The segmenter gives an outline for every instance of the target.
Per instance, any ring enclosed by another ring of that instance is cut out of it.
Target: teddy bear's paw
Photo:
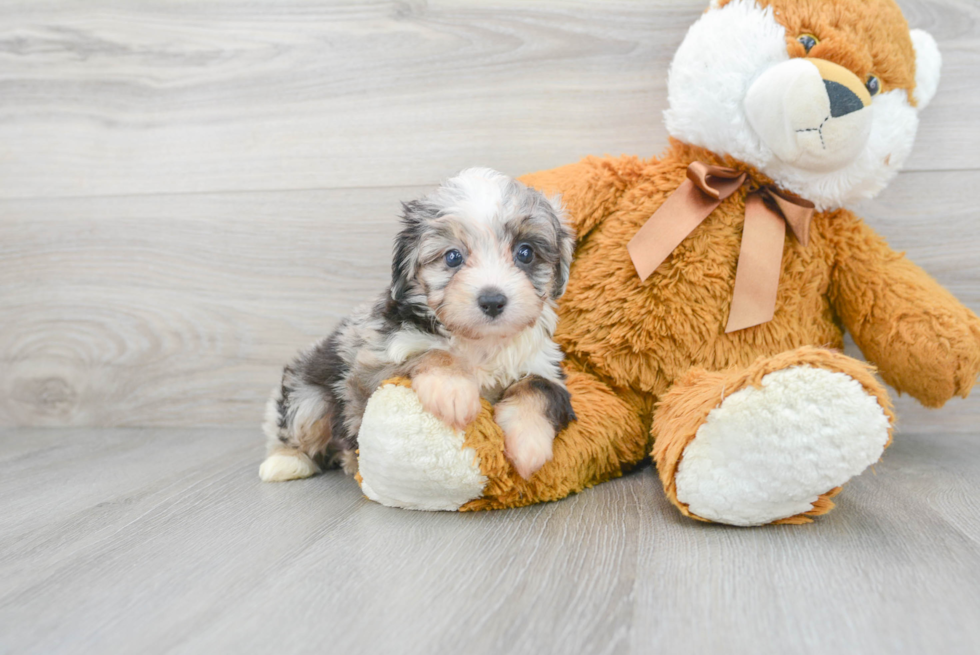
[[[675,477],[677,498],[699,517],[733,525],[760,525],[810,512],[820,496],[840,486],[878,460],[889,440],[890,420],[879,403],[858,381],[843,373],[807,366],[799,366],[771,372],[762,379],[762,388],[746,387],[726,397],[709,415],[685,449]]]
[[[260,479],[264,482],[279,482],[307,478],[319,473],[317,466],[306,454],[299,451],[291,449],[271,452],[260,466],[259,473]]]
[[[424,409],[417,395],[411,388],[395,384],[385,384],[375,392],[369,400],[362,421],[358,438],[358,476],[363,494],[370,499],[388,506],[424,510],[456,510],[464,504],[481,496],[487,480],[481,471],[475,451],[464,447],[464,433],[451,427]]]

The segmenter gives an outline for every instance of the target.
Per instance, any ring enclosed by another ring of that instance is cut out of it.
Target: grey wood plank
[[[743,530],[689,524],[675,514],[660,493],[653,492],[659,511],[647,511],[640,536],[638,577],[652,582],[637,587],[637,616],[664,616],[663,621],[636,624],[631,642],[636,652],[659,652],[682,642],[687,652],[896,653],[974,653],[980,640],[980,525],[976,518],[975,481],[978,452],[976,435],[938,436],[903,435],[884,455],[883,461],[845,487],[835,511],[813,524],[797,529],[776,526]]]
[[[479,611],[485,607],[513,615],[524,585],[534,585],[550,598],[543,619],[556,612],[553,601],[560,600],[560,617],[604,636],[589,646],[590,652],[609,652],[605,633],[618,603],[620,622],[628,622],[628,573],[636,555],[628,549],[628,531],[589,519],[578,521],[582,499],[511,513],[460,515],[404,512],[380,507],[361,498],[352,479],[330,475],[293,485],[261,485],[256,476],[259,448],[253,445],[247,462],[237,457],[240,432],[224,430],[209,435],[231,451],[227,463],[215,462],[209,472],[157,460],[151,449],[141,462],[146,486],[109,492],[114,513],[87,511],[94,500],[69,499],[75,510],[65,518],[43,516],[42,527],[71,530],[71,539],[27,533],[17,539],[38,548],[72,545],[58,562],[38,558],[34,550],[14,555],[41,565],[11,576],[9,556],[0,561],[7,585],[0,595],[0,614],[8,627],[29,627],[33,637],[11,643],[24,652],[50,652],[61,642],[77,652],[258,652],[267,647],[279,652],[320,651],[328,631],[333,652],[362,652],[364,638],[373,640],[369,651],[426,652],[437,643],[461,643],[482,632],[486,638],[473,640],[479,650],[490,651],[491,641],[526,642],[536,639],[533,621],[502,631]],[[207,437],[198,430],[183,438],[174,434],[158,441],[196,465],[197,441]],[[150,490],[164,482],[177,482],[178,491],[161,504]],[[584,584],[569,595],[565,584],[567,568]],[[624,504],[621,492],[600,503],[610,512]],[[79,463],[94,465],[114,455],[97,451]],[[584,529],[597,538],[576,544],[576,529]],[[469,605],[473,624],[461,621],[460,604]],[[414,630],[404,620],[410,610],[423,630]],[[378,632],[378,624],[401,623],[402,628]],[[100,524],[107,519],[116,528],[108,535]],[[54,486],[55,493],[71,494],[71,487]],[[129,433],[119,439],[128,443],[141,441]],[[85,539],[87,531],[100,531],[99,539]],[[266,633],[261,626],[289,626]],[[17,438],[30,438],[32,432],[16,431]],[[357,624],[357,633],[336,626]],[[65,606],[75,608],[68,616],[58,611]],[[139,517],[132,517],[128,505],[134,504]],[[90,431],[91,439],[102,440],[100,432]],[[76,432],[61,438],[85,438]],[[249,615],[263,620],[242,622]],[[11,482],[10,489],[27,489]]]
[[[0,424],[164,425],[253,424],[261,417],[263,398],[278,380],[282,365],[302,346],[323,335],[356,304],[374,300],[390,280],[391,240],[397,229],[398,200],[417,196],[418,188],[273,194],[160,196],[138,202],[125,198],[6,203],[0,211],[0,290],[0,363]]]
[[[65,548],[75,549],[110,538],[132,521],[139,519],[150,508],[169,503],[188,489],[206,482],[215,469],[221,470],[231,461],[253,462],[262,454],[262,442],[253,433],[225,432],[215,437],[206,429],[165,432],[153,429],[91,431],[37,429],[20,431],[3,439],[0,449],[0,465],[5,473],[0,481],[0,496],[3,500],[3,529],[0,535],[0,567],[18,562],[43,571],[56,557],[63,557]]]
[[[556,166],[587,154],[656,153],[667,142],[660,115],[666,104],[666,68],[686,30],[708,3],[704,0],[629,2],[500,1],[491,5],[454,1],[428,3],[271,1],[146,2],[18,0],[0,8],[0,198],[247,190],[427,185],[456,170],[477,163],[516,173]],[[975,82],[980,58],[980,7],[970,0],[901,0],[913,23],[933,30],[945,55],[944,82],[936,101],[923,116],[921,139],[909,164],[910,171],[978,168],[980,89]]]
[[[99,425],[138,426],[255,425],[282,365],[301,347],[324,334],[358,303],[372,300],[387,284],[398,202],[424,193],[425,187],[378,189],[0,201],[0,407],[0,425]],[[980,171],[905,174],[877,200],[857,208],[877,228],[976,311],[980,311],[980,269],[976,265],[975,204],[966,191],[980,184]],[[899,401],[902,427],[913,432],[971,431],[980,421],[980,401],[975,397],[937,412],[925,411],[909,398]]]
[[[399,652],[404,653],[643,653],[669,651],[712,653],[817,653],[972,652],[980,633],[980,513],[974,489],[980,466],[977,435],[900,437],[878,466],[845,487],[837,510],[810,526],[743,529],[697,524],[681,517],[668,505],[650,468],[555,504],[481,514],[426,513],[387,509],[363,499],[352,481],[336,473],[288,484],[263,485],[256,478],[259,451],[257,430],[6,429],[0,432],[0,525],[15,527],[0,534],[0,650],[21,653]]]

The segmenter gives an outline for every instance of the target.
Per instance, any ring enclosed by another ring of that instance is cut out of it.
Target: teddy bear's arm
[[[885,381],[901,392],[907,392],[929,407],[940,407],[954,395],[967,396],[980,374],[980,319],[924,271],[901,254],[894,251],[868,225],[845,210],[832,220],[836,223],[836,257],[830,294],[839,316],[866,357],[878,366]]]
[[[615,209],[623,194],[640,175],[644,164],[636,157],[630,156],[597,158],[590,156],[576,163],[528,174],[518,178],[524,183],[550,195],[559,194],[578,239],[582,238]]]

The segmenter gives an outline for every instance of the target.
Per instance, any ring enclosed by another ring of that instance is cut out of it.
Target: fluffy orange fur
[[[915,59],[907,22],[898,6],[891,0],[756,0],[761,7],[771,6],[776,14],[776,18],[786,29],[787,46],[790,56],[801,57],[808,55],[797,37],[808,33],[820,41],[810,52],[808,56],[827,60],[847,68],[862,80],[873,74],[881,80],[883,93],[900,87],[910,92],[915,86]],[[718,4],[723,7],[732,0],[724,0]],[[915,103],[910,93],[910,102]]]
[[[685,447],[722,395],[759,382],[764,374],[798,364],[847,373],[865,387],[893,420],[888,396],[866,365],[840,354],[845,327],[888,384],[936,408],[955,395],[967,395],[980,374],[980,320],[917,266],[892,249],[861,220],[847,209],[815,214],[808,248],[787,233],[774,320],[739,332],[725,334],[741,239],[746,194],[754,187],[774,183],[743,163],[673,140],[661,157],[645,160],[634,157],[588,158],[570,165],[525,176],[523,181],[548,193],[560,193],[579,237],[556,338],[567,354],[568,384],[578,421],[556,437],[553,460],[528,482],[518,477],[504,457],[503,436],[486,404],[466,435],[466,445],[475,449],[489,481],[483,497],[462,507],[467,510],[509,507],[556,499],[617,476],[652,452],[668,497],[684,514],[691,514],[676,498],[673,478]],[[796,36],[810,33],[821,41],[810,54],[843,65],[862,78],[874,73],[886,89],[914,89],[915,59],[906,22],[892,0],[759,0],[775,9],[778,20],[787,26],[787,46],[792,56],[804,56]],[[718,207],[644,283],[639,280],[625,245],[686,177],[686,169],[693,160],[745,170],[751,181]],[[779,522],[798,523],[831,510],[837,489],[828,489],[811,511]]]
[[[892,418],[887,394],[861,363],[826,349],[842,349],[845,326],[888,384],[936,408],[955,395],[967,395],[980,373],[980,320],[923,271],[894,251],[860,219],[845,209],[815,215],[807,249],[787,234],[774,320],[730,335],[725,333],[744,217],[744,202],[751,183],[728,199],[676,249],[647,282],[640,283],[624,245],[685,178],[687,166],[696,160],[745,170],[757,186],[773,182],[744,164],[674,140],[660,159],[588,158],[575,164],[526,176],[525,182],[548,192],[562,194],[580,238],[567,292],[561,303],[557,338],[577,371],[586,371],[611,388],[627,390],[647,406],[659,404],[651,441],[667,495],[684,512],[671,488],[681,452],[700,424],[685,411],[678,414],[671,407],[695,408],[701,419],[722,400],[716,385],[727,384],[729,389],[757,383],[760,372],[804,364],[847,373],[863,384]],[[619,443],[631,431],[611,418],[590,435],[590,447],[599,452],[604,442]],[[830,489],[808,515],[824,513],[833,507]],[[635,460],[602,463],[603,471],[634,465]],[[556,460],[566,444],[561,434],[555,442]],[[563,487],[587,487],[602,479],[590,479]],[[801,515],[780,522],[793,523],[809,520]],[[580,398],[575,411],[588,413]],[[812,345],[822,350],[799,350]]]
[[[581,238],[565,298],[561,301],[558,339],[566,352],[619,385],[659,397],[692,367],[716,370],[746,366],[762,356],[771,356],[806,345],[843,348],[842,324],[889,384],[936,408],[955,395],[967,395],[980,371],[980,320],[916,265],[889,248],[883,239],[847,209],[815,214],[807,249],[787,234],[774,319],[767,324],[729,334],[724,333],[738,255],[748,184],[727,200],[677,248],[646,283],[640,283],[624,246],[685,177],[687,165],[696,160],[740,168],[761,185],[772,182],[739,162],[674,141],[661,158],[644,161],[631,157],[584,160],[576,164],[525,177],[526,182],[552,192],[562,192]],[[576,194],[582,180],[590,180],[586,193]]]

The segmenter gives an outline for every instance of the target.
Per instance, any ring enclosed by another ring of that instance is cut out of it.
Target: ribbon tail
[[[806,200],[792,199],[771,188],[767,191],[781,212],[797,240],[804,247],[808,247],[810,232],[810,227],[814,212],[814,205]]]
[[[738,331],[770,321],[774,315],[786,230],[786,220],[767,206],[761,195],[755,193],[747,196],[743,233],[729,318],[725,333]]]
[[[642,282],[646,280],[680,244],[721,202],[706,195],[689,180],[685,180],[677,189],[639,230],[626,247]]]

